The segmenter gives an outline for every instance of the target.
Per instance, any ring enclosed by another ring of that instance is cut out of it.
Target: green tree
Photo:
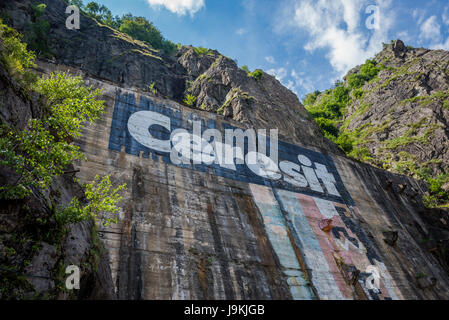
[[[84,87],[81,77],[71,77],[63,73],[55,73],[46,78],[41,78],[37,83],[33,85],[33,89],[47,98],[47,115],[41,119],[31,119],[24,130],[18,130],[4,124],[0,127],[0,164],[14,169],[17,174],[17,181],[11,181],[9,185],[0,187],[2,192],[0,197],[18,199],[25,197],[35,189],[47,189],[54,177],[63,174],[72,161],[85,159],[84,154],[80,152],[79,147],[72,144],[72,139],[80,136],[84,121],[95,121],[104,110],[104,102],[97,99],[102,92]]]
[[[120,31],[129,35],[135,39],[143,41],[148,43],[156,49],[162,49],[163,43],[163,38],[159,30],[149,21],[142,17],[134,17],[130,18],[124,18],[124,19],[119,29]]]
[[[0,46],[0,61],[4,68],[25,86],[37,78],[35,76],[30,70],[34,65],[35,56],[34,52],[27,50],[27,45],[21,41],[22,36],[12,28],[7,26],[0,21],[0,37],[1,41]]]
[[[48,43],[48,34],[50,30],[50,25],[48,21],[43,17],[45,13],[46,8],[45,4],[32,4],[33,16],[32,23],[26,26],[26,41],[29,45],[29,48],[34,51],[39,55],[46,57],[51,57],[51,54]]]
[[[257,80],[257,81],[261,80],[261,79],[263,75],[263,71],[260,69],[256,69],[256,70],[248,74],[251,77]]]

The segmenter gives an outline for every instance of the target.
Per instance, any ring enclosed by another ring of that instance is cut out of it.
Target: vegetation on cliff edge
[[[3,172],[12,172],[6,185],[0,185],[0,199],[2,206],[15,204],[20,207],[20,213],[22,229],[9,231],[0,238],[0,299],[19,298],[34,290],[24,275],[34,255],[38,253],[43,243],[51,245],[57,249],[58,259],[62,259],[62,243],[68,232],[69,224],[90,220],[98,220],[105,224],[117,222],[118,205],[122,199],[120,195],[126,184],[114,188],[109,177],[95,177],[94,181],[83,186],[84,195],[79,198],[75,196],[70,203],[65,205],[58,201],[58,191],[52,188],[55,177],[66,175],[74,161],[85,160],[85,156],[73,142],[74,138],[79,137],[85,123],[95,121],[103,112],[104,102],[98,99],[102,91],[85,86],[81,78],[62,73],[56,73],[39,78],[32,73],[35,56],[21,40],[21,35],[0,21],[0,66],[19,84],[22,97],[32,103],[42,103],[43,116],[32,118],[24,128],[18,128],[13,124],[0,119],[0,166]],[[36,199],[49,199],[51,207],[48,217],[45,209],[41,208],[42,212],[33,212],[26,204],[32,195]],[[38,93],[42,98],[38,102],[31,102],[31,97]],[[57,294],[62,285],[57,283],[53,295]],[[63,281],[54,274],[56,282]]]
[[[368,60],[357,71],[347,76],[344,82],[337,81],[334,87],[323,92],[317,91],[309,94],[303,99],[303,103],[311,118],[313,118],[323,131],[326,137],[336,143],[348,156],[384,169],[403,174],[407,174],[430,183],[430,193],[422,199],[428,207],[445,207],[449,205],[449,193],[443,189],[449,182],[449,173],[444,173],[437,175],[432,174],[429,168],[432,162],[419,163],[414,156],[400,150],[400,147],[414,143],[425,144],[436,128],[420,122],[410,126],[403,136],[395,138],[390,138],[382,142],[381,150],[385,158],[379,159],[365,146],[370,142],[369,138],[371,134],[386,132],[392,120],[388,120],[377,126],[368,123],[360,126],[355,129],[349,129],[350,123],[357,117],[364,115],[373,106],[363,98],[372,93],[362,90],[366,83],[379,82],[378,75],[380,71],[387,69],[394,73],[393,78],[407,71],[403,67],[395,69],[373,60]],[[448,92],[441,92],[428,97],[417,97],[412,100],[417,101],[424,105],[436,100],[443,101],[443,108],[447,103]],[[416,135],[420,128],[426,128],[425,134],[420,136]],[[350,116],[347,112],[351,108]],[[377,86],[385,86],[384,83]],[[392,80],[387,80],[388,84]],[[406,103],[411,101],[402,101]]]

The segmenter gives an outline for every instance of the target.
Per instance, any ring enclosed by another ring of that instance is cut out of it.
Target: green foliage
[[[248,77],[249,76],[257,80],[257,81],[261,80],[261,79],[263,75],[263,71],[259,69],[256,69],[255,71],[248,73]]]
[[[372,156],[369,150],[365,147],[359,147],[353,146],[352,150],[349,154],[349,156],[361,161],[368,162],[371,160],[372,160]]]
[[[438,91],[429,96],[418,96],[408,99],[403,100],[400,104],[405,104],[408,102],[419,102],[423,107],[427,106],[432,103],[437,102],[441,103],[443,104],[443,108],[449,108],[449,90],[447,91]]]
[[[124,33],[137,40],[145,42],[152,46],[154,49],[161,50],[168,55],[173,55],[180,49],[180,45],[165,39],[157,28],[149,21],[143,17],[136,17],[129,13],[121,16],[113,16],[110,10],[106,6],[98,4],[97,2],[90,2],[85,6],[81,0],[70,0],[69,4],[78,6],[86,15],[97,20],[99,22],[114,29]]]
[[[309,113],[315,120],[318,118],[324,118],[329,120],[333,122],[334,124],[340,121],[343,111],[346,107],[350,99],[349,94],[349,89],[342,85],[339,86],[327,91],[320,95],[319,91],[315,91],[314,93],[307,95],[303,102],[306,108]],[[325,124],[325,122],[321,119],[319,124]],[[317,96],[320,96],[320,98],[317,102]]]
[[[307,94],[304,99],[303,102],[303,104],[307,106],[311,106],[315,103],[317,98],[321,93],[319,90],[317,90],[312,93]]]
[[[334,121],[323,117],[317,117],[319,118],[315,118],[315,120],[319,127],[323,130],[325,134],[329,139],[333,140],[337,138],[339,134],[339,130],[338,129],[335,125]]]
[[[360,88],[367,82],[377,77],[379,72],[386,67],[380,64],[373,60],[367,60],[366,63],[361,66],[359,73],[355,73],[348,76],[347,79],[350,89],[355,89]]]
[[[365,81],[364,77],[360,74],[352,74],[347,77],[347,80],[350,88],[360,88],[364,85]]]
[[[430,189],[430,194],[424,197],[424,201],[427,206],[432,207],[444,207],[449,208],[449,192],[443,188],[446,184],[446,189],[449,182],[449,173],[445,173],[439,175],[435,177],[428,176],[421,177],[425,179],[429,183]]]
[[[157,49],[162,49],[163,38],[159,30],[150,22],[142,17],[130,17],[124,19],[118,31],[120,31],[129,35],[133,38],[139,40],[143,41],[148,43]]]
[[[449,98],[447,101],[446,99],[443,103],[443,108],[449,110]]]
[[[183,102],[188,106],[191,107],[194,105],[197,99],[197,97],[193,95],[189,94],[187,94],[187,95]]]
[[[206,48],[199,46],[201,47],[194,47],[193,49],[196,55],[201,56],[209,55],[213,55],[213,54],[212,50]]]
[[[3,50],[0,51],[0,62],[6,70],[25,86],[32,82],[36,78],[30,69],[34,67],[35,54],[31,51],[27,50],[27,45],[21,41],[21,35],[14,30],[14,29],[7,26],[0,21],[0,38],[3,45]]]
[[[355,99],[359,99],[363,97],[364,95],[364,91],[360,88],[356,88],[358,89],[354,89],[353,88],[352,93]]]
[[[310,115],[317,123],[324,132],[326,137],[338,144],[347,154],[351,154],[358,158],[368,158],[369,156],[366,149],[355,148],[355,144],[357,140],[354,135],[345,131],[345,126],[341,126],[344,114],[348,106],[355,101],[351,101],[351,93],[355,100],[362,98],[365,92],[360,88],[367,82],[375,78],[385,66],[377,64],[374,60],[367,60],[365,64],[361,66],[359,73],[350,74],[347,78],[347,85],[340,81],[336,82],[333,88],[321,93],[319,90],[309,94],[304,98],[303,103],[306,109]],[[361,114],[368,110],[370,105],[361,103],[355,113]]]
[[[248,76],[253,78],[257,80],[258,81],[262,78],[263,74],[263,71],[261,69],[257,69],[252,72],[250,70],[248,66],[247,65],[243,65],[240,69],[246,72]]]
[[[150,92],[151,92],[155,95],[157,95],[157,89],[155,87],[155,82],[152,82],[149,86],[149,88]]]
[[[339,134],[337,138],[334,142],[341,147],[341,148],[346,154],[350,154],[353,151],[354,147],[354,139],[351,135],[346,132],[342,132],[344,133]]]
[[[49,186],[54,176],[63,174],[65,169],[72,161],[84,159],[84,157],[77,146],[72,145],[63,140],[58,140],[51,133],[44,121],[36,119],[32,119],[25,130],[19,131],[2,124],[0,128],[0,165],[11,167],[16,172],[18,176],[15,181],[10,181],[8,186],[0,186],[0,198],[7,199],[20,199],[29,195],[34,188],[45,189]]]
[[[97,99],[100,94],[99,90],[84,87],[81,77],[71,77],[63,73],[54,73],[49,77],[40,79],[33,85],[33,89],[46,97],[47,101],[48,115],[41,119],[31,119],[24,130],[20,130],[4,125],[0,126],[0,164],[14,169],[18,176],[17,181],[13,181],[7,186],[0,187],[2,198],[17,199],[25,197],[31,193],[33,188],[44,189],[48,188],[54,176],[63,174],[66,167],[76,160],[81,160],[85,158],[77,146],[70,143],[72,139],[80,136],[84,122],[97,120],[104,108],[103,101]]]
[[[51,129],[56,131],[59,139],[76,138],[80,136],[83,127],[83,123],[87,121],[91,123],[98,119],[103,112],[104,108],[104,101],[98,99],[101,95],[101,90],[85,86],[81,77],[72,77],[65,73],[56,72],[51,74],[48,78],[42,77],[36,84],[34,89],[46,97],[48,106],[51,114],[46,120]]]
[[[164,38],[158,29],[150,22],[146,18],[142,17],[135,17],[130,15],[126,15],[121,19],[121,23],[118,29],[119,31],[127,34],[133,38],[138,40],[143,41],[149,44],[154,48],[159,50],[163,50],[167,54],[174,54],[177,49],[177,45],[176,45],[170,41],[164,39]]]
[[[45,4],[32,4],[33,14],[33,18],[32,23],[26,26],[25,40],[28,44],[30,49],[34,51],[39,55],[47,58],[51,58],[51,52],[48,45],[48,34],[50,30],[50,23],[42,17],[45,14],[46,6]]]
[[[119,210],[117,205],[122,201],[122,197],[119,193],[126,188],[126,184],[113,188],[112,184],[108,175],[101,178],[97,175],[92,183],[83,185],[87,204],[83,205],[80,202],[77,198],[72,199],[69,205],[57,212],[56,216],[57,220],[63,224],[75,223],[91,219],[100,219],[104,226],[108,226],[112,223],[117,223],[118,219],[117,214]]]
[[[240,69],[246,72],[247,74],[250,73],[250,70],[248,66],[246,65],[242,65]]]

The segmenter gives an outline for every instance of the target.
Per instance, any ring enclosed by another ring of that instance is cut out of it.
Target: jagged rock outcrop
[[[398,40],[386,46],[374,59],[377,63],[385,65],[385,69],[380,71],[377,78],[362,86],[363,96],[350,105],[345,115],[348,125],[348,131],[354,131],[362,129],[365,134],[364,138],[359,145],[367,148],[372,156],[371,162],[376,165],[399,172],[411,174],[408,165],[424,166],[430,169],[434,176],[449,171],[449,51],[406,47],[402,41]],[[360,66],[348,72],[348,75],[359,72]]]
[[[449,299],[449,276],[444,241],[449,235],[449,216],[447,211],[427,209],[420,200],[427,187],[421,182],[348,159],[334,144],[324,138],[316,124],[310,120],[297,98],[271,76],[251,77],[231,60],[214,51],[199,53],[192,47],[183,47],[175,57],[165,57],[86,17],[82,17],[80,31],[64,30],[64,5],[59,0],[42,0],[48,4],[46,16],[53,26],[49,36],[55,60],[39,61],[39,72],[48,73],[59,69],[83,75],[87,83],[102,89],[107,108],[103,118],[85,129],[83,136],[77,143],[87,155],[89,162],[76,164],[81,181],[91,181],[96,174],[110,174],[114,182],[128,183],[119,223],[100,229],[101,240],[107,246],[112,280],[119,299]],[[275,163],[274,176],[267,176],[247,163],[229,167],[216,162],[207,164],[175,163],[167,149],[167,139],[175,128],[191,134],[194,120],[221,133],[226,128],[280,128],[279,163]],[[28,1],[22,0],[0,6],[8,8],[14,26],[21,30],[29,12]],[[181,103],[187,93],[197,97],[193,109]],[[89,239],[84,228],[72,236],[86,235],[77,247],[87,249]],[[53,249],[47,246],[39,260],[52,261]],[[395,57],[403,56],[404,47],[397,43]],[[83,283],[89,288],[98,289],[98,284],[94,280]],[[154,82],[155,93],[147,89]],[[84,49],[73,52],[74,46]]]
[[[246,71],[239,68],[235,61],[221,55],[217,51],[212,51],[199,57],[192,47],[184,47],[178,54],[178,61],[184,66],[192,82],[186,90],[186,94],[191,94],[197,97],[194,106],[199,109],[224,115],[225,117],[239,122],[250,128],[277,128],[284,139],[292,142],[309,141],[312,146],[322,147],[332,152],[338,154],[342,152],[326,139],[325,139],[317,126],[309,120],[307,113],[299,101],[296,95],[282,85],[271,75],[264,73],[259,79],[249,76]]]
[[[174,57],[167,56],[145,44],[82,15],[80,23],[82,28],[76,31],[67,29],[65,25],[65,2],[58,0],[43,0],[38,2],[48,5],[44,17],[48,20],[51,26],[48,36],[48,45],[55,62],[79,68],[92,76],[126,86],[147,90],[152,84],[159,94],[182,103],[186,94],[191,93],[186,82],[194,80],[193,93],[197,98],[196,107],[215,112],[220,109],[228,117],[255,129],[277,128],[284,139],[297,143],[306,141],[311,147],[321,147],[335,153],[342,153],[335,145],[325,138],[316,124],[307,118],[307,114],[296,96],[282,85],[272,76],[264,73],[260,81],[248,76],[234,61],[221,55],[216,50],[204,55],[195,53],[192,47],[185,47]],[[32,17],[31,0],[19,0],[0,4],[0,10],[7,12],[13,27],[20,31],[24,30]]]

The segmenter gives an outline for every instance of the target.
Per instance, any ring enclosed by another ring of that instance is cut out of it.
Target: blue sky
[[[259,68],[274,75],[301,98],[310,91],[327,89],[350,69],[366,60],[382,49],[382,42],[388,42],[393,39],[402,39],[407,45],[449,50],[449,1],[443,0],[264,0],[96,0],[111,9],[115,16],[130,12],[134,15],[146,17],[158,27],[166,38],[176,43],[189,44],[215,49],[227,56],[238,61],[239,66],[248,65],[251,70]]]

